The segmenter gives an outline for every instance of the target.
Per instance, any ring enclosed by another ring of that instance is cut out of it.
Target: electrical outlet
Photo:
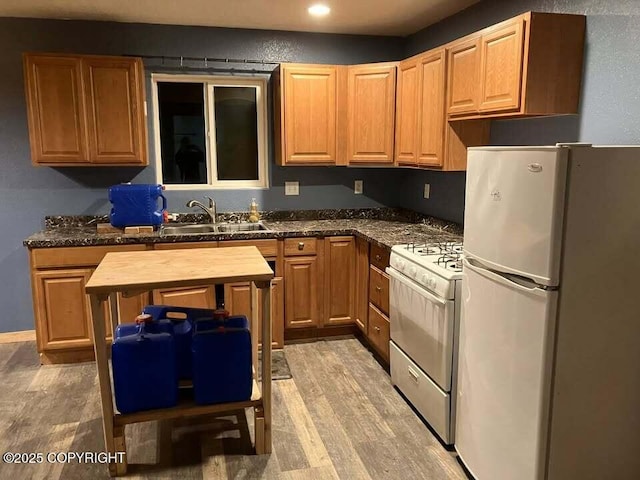
[[[362,194],[363,192],[363,181],[361,180],[355,180],[354,185],[354,194]]]
[[[424,187],[424,197],[425,199],[429,199],[430,197],[430,184],[425,184]]]
[[[295,181],[293,182],[285,182],[285,195],[299,195],[299,182]]]

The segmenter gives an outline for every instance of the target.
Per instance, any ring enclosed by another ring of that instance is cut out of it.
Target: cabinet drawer
[[[388,314],[389,310],[389,277],[375,266],[371,264],[369,275],[369,301],[381,310],[383,313]]]
[[[45,248],[35,249],[31,250],[32,266],[37,269],[61,267],[72,267],[95,266],[99,264],[107,253],[112,252],[137,251],[145,251],[147,247],[143,244],[138,245],[112,246],[74,247],[52,248]]]
[[[384,271],[389,265],[390,250],[388,249],[372,243],[371,246],[370,256],[370,260],[371,264],[375,265],[380,270]]]
[[[218,244],[219,247],[227,247],[250,246],[256,246],[260,252],[264,257],[277,257],[277,239],[268,239],[266,240],[242,240],[220,241]]]
[[[377,349],[387,362],[389,359],[389,348],[390,334],[389,319],[379,310],[373,305],[369,303],[369,314],[368,337],[370,341]]]
[[[317,238],[288,238],[284,240],[284,255],[287,256],[310,255],[315,255],[317,251]]]

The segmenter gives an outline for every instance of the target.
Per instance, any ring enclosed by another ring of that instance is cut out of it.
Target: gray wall
[[[0,332],[33,328],[33,323],[27,255],[22,240],[42,228],[44,215],[107,213],[106,187],[122,181],[153,182],[155,178],[154,168],[33,168],[30,161],[21,53],[26,51],[182,56],[197,56],[340,64],[391,60],[401,58],[404,41],[400,38],[335,35],[113,23],[0,18],[0,196],[0,280],[3,286],[0,290]],[[221,211],[246,210],[252,197],[256,197],[261,207],[267,209],[295,209],[353,207],[373,207],[392,204],[391,192],[386,186],[389,178],[400,178],[402,173],[376,169],[314,168],[280,168],[273,166],[271,170],[271,189],[213,192]],[[185,201],[209,192],[167,192],[171,211],[186,211]],[[284,197],[283,190],[284,180],[297,180],[301,182],[300,197]],[[364,179],[364,195],[353,195],[354,179]],[[152,158],[154,142],[150,142]]]
[[[406,44],[405,57],[440,45],[526,11],[585,14],[587,18],[586,49],[580,115],[492,122],[491,145],[536,145],[578,141],[600,144],[640,144],[640,0],[485,0],[460,13],[409,37]],[[397,202],[401,205],[433,215],[462,222],[464,205],[464,173],[416,172],[406,176]],[[431,183],[432,200],[422,200],[424,183]]]

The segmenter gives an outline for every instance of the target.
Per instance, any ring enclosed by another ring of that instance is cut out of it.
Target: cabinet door
[[[90,323],[91,316],[89,299],[84,290],[85,285],[91,275],[92,269],[72,269],[68,270],[39,271],[34,273],[35,305],[35,318],[39,333],[39,350],[75,349],[92,346]]]
[[[215,294],[215,290],[214,286],[203,286],[201,287],[192,287],[154,290],[153,295],[153,302],[157,305],[166,305],[186,307],[216,309]]]
[[[318,281],[317,257],[305,257],[285,258],[284,262],[285,268],[285,328],[301,328],[318,326],[318,289],[320,285]]]
[[[522,82],[524,30],[524,19],[519,19],[515,22],[483,35],[481,43],[481,93],[479,109],[481,112],[511,110],[516,110],[520,108],[520,102]]]
[[[348,67],[347,114],[347,153],[349,163],[356,163],[387,164],[393,163],[393,153],[395,130],[395,111],[396,65],[367,65]]]
[[[150,302],[149,293],[142,294],[127,298],[123,297],[121,293],[117,293],[118,302],[118,306],[120,318],[120,323],[129,323],[134,321],[136,316],[140,314],[145,306],[147,306]]]
[[[453,115],[462,114],[477,113],[478,109],[480,52],[480,37],[457,43],[448,50],[448,85],[449,89],[448,102],[448,113]]]
[[[88,159],[88,151],[86,129],[84,114],[84,99],[82,91],[82,71],[80,58],[25,54],[24,59],[24,68],[32,163],[37,164],[62,164],[85,163]]]
[[[326,237],[325,242],[324,259],[325,263],[324,270],[324,295],[325,303],[323,325],[328,326],[355,323],[355,285],[356,277],[355,273],[356,261],[354,237]]]
[[[356,316],[355,320],[357,325],[363,333],[367,334],[368,314],[369,268],[369,245],[367,241],[361,238],[356,238]]]
[[[102,164],[147,164],[146,147],[143,74],[141,60],[135,59],[104,57],[84,57],[82,61],[85,86],[90,162]]]
[[[418,58],[412,58],[402,62],[398,66],[396,117],[395,148],[395,154],[396,162],[400,165],[415,165],[417,161],[416,149],[418,134],[418,114],[420,107],[420,87]]]
[[[336,66],[307,66],[283,65],[282,70],[283,93],[282,98],[283,133],[282,137],[284,144],[284,164],[330,164],[336,162],[336,146],[337,130],[336,126],[337,106],[336,102],[337,70]]]
[[[445,64],[446,58],[444,50],[440,50],[421,57],[419,62],[420,74],[420,98],[418,138],[418,163],[421,165],[442,167],[444,159],[444,144],[446,115],[445,110],[445,85],[446,75]]]
[[[272,348],[283,348],[284,342],[284,319],[283,315],[284,311],[283,279],[279,277],[272,280],[272,300],[271,304],[272,344]],[[245,315],[250,318],[249,314],[251,306],[251,295],[249,282],[225,284],[225,309],[233,315]],[[262,337],[262,313],[261,302],[259,302],[259,312],[258,335],[259,341]],[[261,297],[261,292],[259,292],[259,300]]]

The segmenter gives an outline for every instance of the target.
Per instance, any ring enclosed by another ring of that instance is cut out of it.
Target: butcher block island
[[[253,391],[249,401],[208,405],[197,405],[191,401],[179,403],[176,407],[123,414],[115,412],[107,340],[94,342],[95,355],[99,380],[106,451],[113,454],[120,453],[109,467],[109,472],[112,476],[125,474],[127,469],[125,435],[125,425],[134,423],[227,412],[252,407],[254,412],[255,448],[257,454],[271,453],[271,281],[275,274],[255,245],[223,248],[198,248],[186,250],[168,250],[107,253],[93,273],[85,286],[86,293],[90,295],[93,339],[106,339],[105,312],[111,312],[111,325],[115,335],[115,328],[118,324],[117,305],[118,294],[127,297],[158,288],[172,288],[242,282],[251,282],[251,313],[261,308],[263,312],[261,334],[262,345],[261,386],[257,384],[256,369],[258,362],[258,315],[251,315],[252,362],[254,367]]]

